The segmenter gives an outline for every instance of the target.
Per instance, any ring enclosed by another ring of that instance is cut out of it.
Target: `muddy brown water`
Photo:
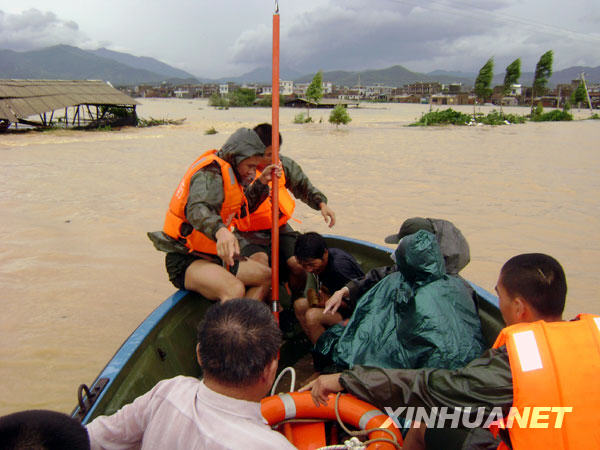
[[[145,232],[160,229],[171,194],[188,165],[205,150],[219,147],[236,128],[271,120],[270,109],[214,110],[205,101],[142,99],[139,114],[146,118],[186,119],[183,125],[104,132],[63,131],[0,135],[0,310],[0,414],[31,408],[45,408],[68,412],[74,407],[77,385],[91,382],[134,328],[174,290],[165,275],[163,255],[154,250]],[[304,125],[293,124],[294,115],[303,110],[281,109],[282,152],[299,162],[314,184],[325,192],[339,222],[329,231],[319,213],[301,204],[297,208],[295,227],[303,231],[330,232],[381,244],[407,217],[422,216],[451,219],[463,232],[470,244],[472,261],[462,275],[489,290],[493,290],[500,265],[510,257],[522,252],[544,252],[555,256],[565,267],[569,288],[566,318],[580,312],[600,312],[600,120],[503,126],[414,128],[405,127],[429,108],[425,105],[379,104],[349,110],[353,122],[339,129],[327,123],[329,110],[310,111],[316,123]],[[215,135],[203,134],[212,126],[219,132]],[[528,110],[511,107],[511,111],[524,115]],[[575,112],[578,117],[587,117],[587,111]],[[473,107],[458,108],[470,113]]]

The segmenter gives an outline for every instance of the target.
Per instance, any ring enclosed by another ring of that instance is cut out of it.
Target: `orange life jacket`
[[[267,230],[271,229],[272,223],[272,206],[271,195],[266,200],[262,202],[256,210],[250,214],[249,223],[244,223],[236,222],[236,228],[241,231],[250,231]],[[279,226],[286,224],[293,214],[296,202],[285,186],[286,181],[284,172],[279,179],[278,183],[279,195]],[[257,182],[260,172],[257,171],[255,182]],[[270,180],[269,187],[272,188],[272,183]]]
[[[510,426],[509,433],[514,450],[529,449],[569,449],[600,448],[600,316],[581,314],[576,321],[564,322],[539,322],[518,324],[504,328],[495,342],[494,349],[506,344],[512,373],[514,398],[513,405],[521,416],[528,406],[530,416],[522,428],[516,419],[511,423],[504,418],[504,425]],[[504,443],[497,448],[508,449]],[[561,411],[562,407],[562,424],[559,424]],[[532,407],[545,407],[535,411]]]
[[[184,244],[191,251],[213,254],[217,255],[216,242],[191,226],[184,215],[189,195],[190,181],[195,173],[213,162],[217,162],[220,167],[223,180],[224,198],[220,213],[221,219],[226,226],[231,229],[233,221],[237,223],[245,223],[249,221],[247,216],[243,219],[239,217],[242,207],[245,206],[247,211],[248,205],[247,200],[230,164],[216,156],[216,150],[210,150],[201,155],[188,169],[173,195],[167,212],[163,229],[164,233]],[[186,228],[192,230],[187,234],[181,234],[187,232]]]

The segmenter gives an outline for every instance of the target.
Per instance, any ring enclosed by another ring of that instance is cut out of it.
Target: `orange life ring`
[[[335,404],[336,396],[332,394],[329,395],[327,405],[316,407],[309,392],[306,392],[295,392],[280,394],[264,398],[261,402],[261,412],[266,421],[272,426],[289,419],[319,419],[336,420]],[[339,399],[338,410],[341,421],[362,430],[368,430],[376,428],[384,428],[395,434],[398,444],[402,444],[402,437],[399,430],[386,414],[372,405],[357,398],[350,394],[342,394]],[[368,445],[368,450],[379,449],[395,449],[392,444],[380,441]],[[369,433],[369,439],[391,438],[390,434],[379,430]],[[295,441],[291,444],[298,445]]]

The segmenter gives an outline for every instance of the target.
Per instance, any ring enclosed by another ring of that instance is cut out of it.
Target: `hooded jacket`
[[[445,270],[448,275],[457,275],[470,261],[470,251],[468,243],[459,229],[453,223],[443,219],[433,219],[422,219],[432,226],[427,231],[433,230],[444,260]],[[355,305],[358,299],[377,283],[390,274],[398,271],[398,267],[395,263],[394,265],[372,269],[362,278],[350,281],[346,286],[349,290],[349,297],[348,302],[351,306]],[[472,289],[465,280],[465,284],[472,293]]]
[[[418,368],[422,367],[453,368],[461,367],[481,354],[485,347],[479,318],[470,292],[460,278],[446,274],[444,262],[436,237],[427,231],[421,230],[402,239],[394,254],[398,271],[387,276],[361,297],[350,320],[334,344],[325,345],[329,330],[317,342],[317,350],[329,347],[331,359],[340,367],[352,367],[357,364],[388,368]]]
[[[216,240],[215,235],[219,228],[225,226],[220,215],[221,208],[224,201],[223,179],[219,165],[215,163],[203,168],[193,175],[190,182],[188,202],[185,209],[187,221],[196,229],[211,239]],[[217,156],[230,164],[233,168],[238,182],[242,184],[249,180],[240,180],[237,171],[237,166],[244,160],[250,157],[264,154],[265,146],[253,130],[245,128],[240,128],[230,136],[221,149],[217,152]],[[161,231],[147,233],[157,250],[167,252],[189,253],[189,249]],[[249,210],[253,211],[268,195],[268,186],[261,183],[254,183],[244,191],[248,202]]]

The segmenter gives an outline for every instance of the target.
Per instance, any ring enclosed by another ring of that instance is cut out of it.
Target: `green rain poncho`
[[[481,355],[485,348],[479,319],[470,289],[463,280],[456,276],[447,275],[441,251],[434,235],[422,230],[401,239],[394,256],[399,270],[385,277],[358,300],[354,313],[346,326],[336,325],[325,332],[315,346],[316,353],[329,357],[338,367],[352,367],[356,365],[364,365],[386,368],[459,368]]]

